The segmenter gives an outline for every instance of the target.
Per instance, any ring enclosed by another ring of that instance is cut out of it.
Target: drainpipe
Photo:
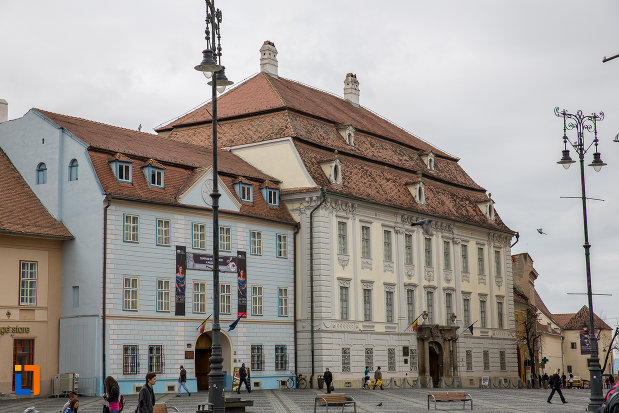
[[[294,358],[295,362],[294,366],[295,378],[298,374],[297,365],[298,367],[297,360],[298,360],[297,353],[297,326],[296,322],[297,318],[297,310],[296,312],[297,304],[296,298],[297,284],[297,268],[296,237],[299,231],[300,227],[300,223],[297,223],[293,236],[293,255],[294,253],[293,262],[293,277],[294,275],[293,285],[294,297],[295,297],[293,310],[294,330]]]
[[[103,216],[103,264],[102,279],[103,283],[102,294],[102,376],[104,381],[106,375],[106,305],[106,280],[107,276],[106,271],[106,266],[107,226],[107,215],[111,200],[111,195],[106,195],[105,199],[108,204],[104,207]]]
[[[519,232],[515,232],[514,235],[516,237],[516,241],[512,244],[511,243],[510,249],[512,248],[518,243],[519,239]]]
[[[326,200],[326,189],[322,186],[321,191],[322,199],[320,203],[314,207],[310,213],[310,289],[310,311],[311,319],[310,323],[311,341],[311,367],[310,388],[313,388],[313,378],[315,374],[315,354],[314,331],[314,284],[313,257],[314,253],[313,242],[313,214]]]

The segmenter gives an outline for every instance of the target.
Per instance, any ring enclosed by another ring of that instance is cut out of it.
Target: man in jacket
[[[248,383],[247,371],[245,367],[245,363],[241,363],[243,364],[239,370],[239,380],[240,378],[239,385],[237,391],[238,394],[240,394],[241,387],[244,382],[248,393],[251,393],[251,389]]]
[[[155,404],[155,396],[153,388],[157,380],[155,373],[150,372],[146,374],[146,382],[139,392],[138,401],[137,413],[153,413],[153,407]]]
[[[331,386],[333,378],[332,374],[329,370],[329,368],[326,368],[326,370],[323,375],[324,380],[327,388],[327,393],[331,393]]]
[[[375,382],[373,388],[374,389],[378,386],[380,386],[381,390],[384,390],[383,386],[382,377],[381,367],[379,366],[375,372],[374,374]]]
[[[176,396],[176,397],[180,397],[181,393],[181,387],[184,388],[188,395],[190,397],[190,393],[186,386],[186,371],[182,365],[181,364],[180,369],[178,383],[178,392]]]
[[[557,370],[553,375],[550,380],[550,383],[552,390],[548,398],[547,403],[551,403],[551,400],[554,395],[556,391],[559,395],[563,404],[567,403],[567,402],[564,397],[561,390],[561,378],[559,375],[559,370]]]

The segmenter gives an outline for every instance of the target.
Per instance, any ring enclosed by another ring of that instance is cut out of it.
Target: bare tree
[[[533,306],[528,306],[523,324],[523,330],[520,339],[526,344],[529,355],[529,359],[531,364],[532,385],[535,389],[539,387],[539,381],[537,377],[537,370],[539,351],[542,334],[537,330],[538,318],[537,309]]]

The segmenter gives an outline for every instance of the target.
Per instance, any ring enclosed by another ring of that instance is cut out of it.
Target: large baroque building
[[[438,149],[360,105],[359,82],[354,74],[345,75],[343,98],[279,76],[275,44],[266,41],[261,49],[260,72],[221,96],[218,101],[219,144],[268,175],[280,180],[282,199],[299,225],[296,249],[298,371],[314,379],[327,367],[334,371],[336,385],[357,386],[365,366],[375,370],[380,365],[387,379],[420,378],[421,384],[458,381],[465,386],[478,386],[483,375],[495,381],[518,377],[514,330],[510,242],[514,234],[495,211],[493,198],[461,168],[456,157]],[[172,141],[201,145],[210,141],[211,128],[209,112],[203,106],[158,129],[160,135]],[[432,234],[412,225],[421,219],[432,219]],[[412,330],[411,323],[421,315],[419,330]],[[466,328],[473,324],[473,334]]]
[[[16,303],[17,274],[10,274],[12,298],[6,302],[20,325],[48,319],[51,372],[80,374],[80,393],[101,393],[103,376],[114,375],[124,394],[135,393],[144,382],[144,375],[151,370],[159,375],[155,392],[175,392],[180,364],[186,366],[189,390],[208,388],[212,316],[203,334],[197,327],[212,313],[213,298],[212,267],[211,151],[202,147],[175,142],[153,135],[32,108],[23,117],[0,124],[0,145],[32,189],[51,216],[40,226],[59,219],[71,232],[57,222],[58,239],[76,237],[60,249],[60,241],[1,237],[0,254],[10,254],[16,268],[19,260],[39,261],[38,296],[34,310]],[[231,389],[233,370],[244,362],[250,367],[253,386],[277,389],[295,367],[294,324],[294,233],[297,225],[280,198],[279,182],[227,151],[219,153],[220,212],[219,216],[220,276],[220,307],[226,389]],[[34,250],[36,242],[52,249],[48,255]],[[231,332],[226,327],[241,315],[246,315]],[[43,361],[43,351],[37,350],[33,361]],[[44,324],[38,323],[32,334],[40,334]],[[54,295],[44,295],[47,287]],[[62,258],[62,284],[59,278]],[[14,247],[3,247],[12,240]]]

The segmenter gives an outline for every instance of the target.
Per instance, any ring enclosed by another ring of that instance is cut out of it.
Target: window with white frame
[[[472,371],[473,369],[473,363],[472,350],[466,350],[466,370],[468,371]]]
[[[262,255],[262,233],[259,231],[250,231],[250,254],[255,255]]]
[[[340,310],[340,320],[348,320],[349,316],[349,286],[340,285],[339,288]]]
[[[276,237],[276,253],[278,258],[286,258],[288,257],[287,236],[286,234],[277,234]]]
[[[504,328],[503,302],[498,300],[497,305],[497,328],[502,329]]]
[[[477,252],[477,264],[478,274],[481,275],[485,274],[484,261],[484,248],[479,246],[478,245]]]
[[[263,316],[263,286],[259,285],[252,285],[252,315],[259,316]]]
[[[240,183],[240,197],[241,201],[248,202],[253,202],[253,185],[249,184]]]
[[[267,203],[272,206],[278,206],[279,204],[279,190],[277,189],[271,188],[267,188]]]
[[[447,270],[451,270],[451,248],[450,250],[451,243],[448,241],[443,241],[443,253],[444,269]]]
[[[392,231],[388,230],[383,230],[383,239],[384,253],[383,257],[384,261],[391,262],[393,258],[392,255]]]
[[[393,322],[394,318],[393,314],[394,306],[393,300],[394,292],[392,291],[386,290],[385,293],[385,304],[386,318],[386,322],[391,323]]]
[[[286,288],[278,288],[278,316],[283,317],[287,317],[288,315],[288,289]]]
[[[464,326],[468,327],[469,326],[471,325],[470,302],[470,298],[468,296],[464,296],[466,297],[463,297],[463,316]]]
[[[374,370],[373,367],[373,348],[369,347],[365,348],[365,366],[368,366],[369,371],[370,370]]]
[[[341,350],[342,369],[342,373],[349,372],[350,372],[351,368],[350,359],[350,348],[348,347],[343,347]]]
[[[480,306],[480,322],[481,328],[487,328],[487,320],[486,301],[486,297],[484,296],[480,298],[479,304]]]
[[[231,228],[228,226],[220,226],[219,229],[219,249],[222,251],[231,251]]]
[[[469,272],[468,253],[468,245],[466,244],[461,244],[461,258],[462,272],[467,273]]]
[[[206,282],[193,282],[193,313],[202,314],[206,313]]]
[[[123,310],[128,311],[138,311],[138,277],[124,277],[123,282]]]
[[[495,277],[497,278],[501,278],[502,276],[502,271],[501,254],[500,250],[496,250],[494,251],[495,265]]]
[[[453,296],[452,292],[448,291],[446,292],[445,293],[445,309],[446,325],[452,325],[452,321],[451,317],[453,312]]]
[[[431,238],[424,237],[424,250],[425,266],[428,267],[432,267],[432,247]]]
[[[150,186],[159,187],[161,188],[164,187],[164,172],[162,169],[153,167],[152,166],[148,169],[150,169],[150,181],[149,179]]]
[[[166,312],[170,311],[170,280],[159,279],[157,280],[156,301],[156,311]]]
[[[343,221],[337,221],[338,241],[338,254],[343,255],[348,254],[347,245],[347,223]]]
[[[364,321],[371,321],[372,319],[372,289],[367,288],[363,288],[363,307]]]
[[[371,244],[370,246],[371,238],[371,230],[369,226],[362,225],[361,228],[361,254],[362,258],[371,258]]]
[[[123,345],[123,375],[131,375],[139,373],[139,362],[138,345]]]
[[[275,345],[275,370],[278,371],[282,371],[287,370],[287,350],[286,345]]]
[[[263,358],[263,345],[251,345],[251,369],[254,371],[261,371],[264,369]]]
[[[396,371],[396,349],[394,348],[388,348],[388,371]]]
[[[404,238],[405,248],[405,264],[408,265],[413,265],[413,239],[412,234],[405,234]]]
[[[490,370],[490,361],[489,352],[488,350],[484,350],[483,353],[483,369],[486,371]]]
[[[433,324],[434,322],[434,292],[431,290],[427,290],[426,293],[426,305],[428,316],[428,320],[429,324]]]
[[[37,306],[37,290],[38,268],[38,263],[33,261],[20,261],[20,305],[25,306]]]
[[[164,368],[163,345],[149,345],[148,360],[148,371],[158,374],[163,374]]]
[[[231,285],[227,283],[221,283],[220,286],[220,314],[231,314]]]
[[[139,217],[136,215],[124,214],[124,233],[123,238],[124,242],[132,242],[136,243],[139,242]]]
[[[414,322],[416,318],[415,313],[415,295],[414,297],[415,290],[411,288],[407,288],[409,289],[406,289],[406,299],[408,323],[411,324]]]
[[[192,223],[192,240],[193,238],[192,247],[194,249],[206,249],[206,239],[205,224],[199,223]]]
[[[170,220],[164,219],[156,219],[157,233],[157,237],[156,244],[162,246],[170,246]]]
[[[131,182],[132,180],[132,164],[128,162],[117,162],[117,177],[118,181],[125,182]]]

